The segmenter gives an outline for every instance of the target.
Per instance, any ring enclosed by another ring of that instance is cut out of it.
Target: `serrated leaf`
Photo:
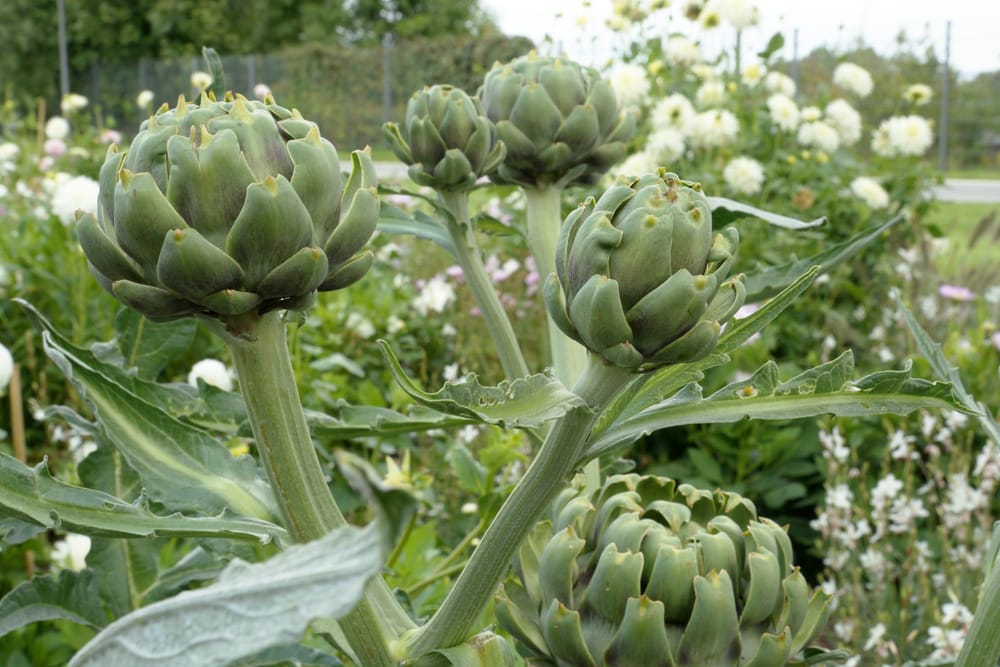
[[[264,563],[251,565],[237,560],[229,565],[215,584],[144,607],[109,625],[77,653],[69,667],[220,667],[271,648],[297,643],[313,618],[339,618],[349,612],[360,599],[368,581],[382,566],[378,530],[371,526],[367,529],[341,528],[316,541],[293,546]]]
[[[755,218],[781,228],[797,230],[815,227],[824,223],[826,219],[822,217],[807,222],[786,216],[766,211],[746,204],[722,197],[707,197],[712,213],[713,225],[719,227],[736,220],[747,218]]]
[[[387,343],[379,339],[379,344],[388,363],[390,371],[401,388],[416,401],[443,413],[510,428],[532,428],[559,417],[571,409],[585,405],[581,398],[566,388],[552,374],[544,373],[502,382],[497,387],[485,387],[480,385],[475,375],[470,374],[460,381],[446,383],[442,389],[433,393],[427,393],[408,377]]]
[[[386,408],[374,406],[355,406],[342,402],[330,410],[334,414],[326,414],[305,410],[306,418],[312,435],[317,438],[348,439],[379,434],[384,435],[417,432],[469,424],[471,420],[467,418],[448,415],[419,405],[406,414]]]
[[[803,293],[810,287],[822,270],[820,266],[812,266],[784,288],[780,293],[770,299],[755,311],[745,318],[731,320],[727,323],[723,334],[716,349],[716,353],[727,353],[734,350],[773,321]]]
[[[746,289],[748,301],[755,301],[764,299],[775,294],[799,279],[814,266],[821,266],[821,272],[825,273],[835,266],[849,259],[891,227],[905,219],[905,215],[900,214],[886,222],[858,233],[843,242],[829,247],[821,253],[788,264],[747,273],[743,281]]]
[[[96,578],[92,570],[78,572],[63,570],[57,579],[51,576],[38,576],[17,586],[0,600],[0,637],[22,626],[41,621],[62,619],[95,628],[107,626],[108,617],[101,605]]]
[[[100,362],[90,353],[69,343],[29,304],[19,301],[42,332],[43,348],[93,410],[105,439],[115,447],[140,477],[149,497],[173,510],[214,514],[229,509],[243,515],[266,519],[278,516],[272,491],[252,458],[248,456],[234,458],[223,445],[207,433],[174,417],[157,404],[148,402],[114,380],[121,372]]]
[[[147,319],[134,310],[123,308],[116,314],[115,325],[117,333],[117,344],[123,359],[123,368],[136,368],[139,377],[151,380],[155,380],[165,366],[188,350],[193,343],[197,330],[197,321],[191,318],[186,318],[170,322],[156,323]]]
[[[674,395],[637,413],[614,420],[600,432],[595,432],[580,463],[617,450],[644,436],[661,429],[680,425],[735,422],[744,419],[784,420],[830,414],[840,416],[856,416],[890,414],[907,414],[919,408],[941,408],[968,411],[955,398],[951,384],[912,377],[909,362],[902,370],[877,372],[853,381],[849,377],[853,367],[853,356],[848,352],[836,360],[804,372],[785,382],[778,382],[775,362],[768,362],[748,380],[730,384],[705,399],[698,383],[691,383]]]
[[[190,517],[179,514],[157,515],[150,511],[143,496],[133,504],[101,491],[71,485],[53,478],[44,461],[32,469],[10,456],[0,453],[0,512],[49,528],[59,528],[88,534],[115,537],[129,537],[178,536],[249,539],[267,542],[273,539],[286,539],[285,529],[263,520],[235,515],[227,510],[214,517]]]

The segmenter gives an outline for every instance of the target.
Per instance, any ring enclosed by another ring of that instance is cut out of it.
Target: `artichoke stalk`
[[[768,519],[758,517],[752,502],[733,493],[702,490],[664,478],[631,474],[610,477],[604,484],[588,487],[581,482],[562,492],[553,504],[550,519],[540,522],[520,550],[515,567],[517,576],[505,583],[496,603],[499,625],[513,635],[528,664],[539,666],[599,667],[776,667],[803,663],[803,650],[824,625],[829,613],[830,594],[811,589],[793,562],[792,545],[784,529]]]
[[[481,177],[494,173],[505,155],[504,144],[497,140],[495,126],[482,112],[478,99],[450,85],[435,85],[415,92],[408,103],[404,127],[388,122],[383,128],[392,149],[402,162],[409,165],[409,175],[416,183],[435,188],[442,204],[451,214],[444,220],[455,250],[455,256],[464,273],[497,348],[498,356],[505,373],[510,379],[527,376],[529,372],[512,326],[485,269],[469,212],[469,193]]]
[[[547,276],[543,295],[551,318],[566,335],[578,341],[611,364],[641,372],[668,364],[694,361],[708,355],[717,343],[721,327],[743,303],[746,293],[739,276],[724,282],[735,260],[739,237],[734,227],[713,235],[711,210],[699,184],[682,180],[660,168],[659,172],[614,185],[596,201],[591,197],[567,217],[558,240],[554,273]]]
[[[80,243],[97,282],[128,306],[157,322],[196,316],[226,343],[233,358],[261,462],[268,475],[287,528],[298,541],[311,541],[347,523],[331,494],[309,435],[288,353],[282,311],[302,311],[314,302],[317,292],[344,288],[364,276],[373,261],[372,252],[364,248],[375,229],[379,208],[374,167],[367,151],[352,153],[353,172],[344,182],[335,148],[320,136],[315,124],[267,99],[262,103],[228,95],[220,102],[208,93],[193,105],[181,97],[175,109],[164,107],[142,125],[127,153],[112,147],[101,170],[98,214],[80,216],[77,226]],[[380,577],[369,584],[364,598],[342,622],[353,650],[365,666],[394,667],[391,642],[415,626]]]
[[[560,210],[562,190],[571,183],[594,184],[607,169],[625,156],[627,142],[636,128],[634,111],[620,109],[611,86],[594,70],[562,58],[545,58],[533,53],[504,64],[497,63],[487,74],[479,93],[485,113],[496,125],[499,139],[506,145],[507,155],[492,178],[496,182],[520,185],[526,194],[528,243],[542,277],[552,272],[556,240],[562,218]],[[586,364],[586,351],[564,335],[549,319],[550,351],[557,375],[566,385],[575,381]]]

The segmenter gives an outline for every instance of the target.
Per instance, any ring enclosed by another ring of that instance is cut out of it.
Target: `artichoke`
[[[496,615],[500,625],[513,636],[529,665],[568,667],[738,667],[776,667],[798,663],[802,650],[827,620],[830,595],[810,588],[793,561],[792,546],[785,530],[767,518],[758,518],[752,502],[733,493],[702,490],[664,478],[631,474],[612,476],[599,488],[569,488],[556,498],[550,520],[540,522],[520,550],[515,567],[517,576],[504,583],[497,600]]]
[[[563,58],[548,58],[532,53],[505,64],[496,63],[487,74],[478,94],[487,117],[496,124],[498,136],[506,147],[507,155],[492,179],[496,182],[534,187],[563,186],[573,183],[593,184],[614,164],[625,157],[627,142],[635,130],[636,119],[633,110],[621,110],[611,87],[597,71]]]
[[[611,364],[640,372],[667,364],[694,361],[709,354],[717,343],[721,327],[744,302],[745,290],[738,276],[722,284],[734,261],[738,243],[738,232],[731,227],[713,236],[711,210],[699,184],[682,181],[661,169],[656,173],[612,186],[596,202],[590,197],[568,216],[560,230],[555,259],[556,271],[548,276],[543,293],[549,314],[562,331]]]
[[[122,154],[112,145],[101,169],[98,215],[82,215],[77,224],[79,240],[92,271],[101,285],[126,305],[157,322],[195,315],[224,320],[278,309],[301,310],[312,304],[317,291],[341,289],[364,276],[373,261],[372,251],[363,248],[374,232],[379,209],[374,166],[367,151],[352,153],[353,173],[343,182],[336,148],[320,136],[315,124],[267,99],[263,103],[229,95],[222,102],[204,94],[197,105],[180,98],[176,108],[163,107],[142,125],[129,150]]]
[[[405,124],[405,139],[396,123],[386,123],[384,130],[390,146],[399,159],[410,166],[408,173],[413,182],[445,191],[469,191],[480,177],[494,172],[505,155],[503,143],[497,141],[496,129],[492,122],[483,115],[478,99],[471,97],[460,89],[447,85],[435,85],[414,93],[408,101]]]

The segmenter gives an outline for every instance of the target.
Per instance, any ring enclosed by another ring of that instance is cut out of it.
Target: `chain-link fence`
[[[507,61],[533,48],[529,40],[500,35],[475,38],[464,36],[447,39],[403,41],[384,40],[380,46],[357,48],[307,46],[286,50],[279,55],[223,56],[227,89],[252,97],[256,85],[268,85],[280,105],[299,109],[304,117],[318,122],[322,133],[344,152],[368,145],[383,146],[382,124],[387,120],[402,121],[407,100],[414,91],[427,84],[450,83],[474,93],[489,67],[496,61]],[[77,90],[90,98],[91,104],[105,115],[114,118],[118,127],[131,134],[149,112],[138,107],[135,99],[141,90],[153,91],[155,104],[174,103],[180,93],[190,98],[198,93],[191,84],[191,72],[206,69],[200,57],[168,60],[143,60],[134,66],[94,65],[87,81],[78,81]]]

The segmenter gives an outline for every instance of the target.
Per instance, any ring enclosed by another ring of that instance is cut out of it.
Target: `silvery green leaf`
[[[765,268],[747,273],[744,280],[748,301],[764,300],[797,281],[814,266],[821,266],[821,272],[825,273],[835,266],[850,258],[880,236],[887,230],[905,219],[905,215],[900,214],[886,222],[860,232],[840,243],[830,246],[820,253],[785,265]]]
[[[293,546],[265,562],[251,565],[239,560],[229,564],[216,583],[139,609],[106,627],[76,654],[69,667],[223,667],[271,648],[296,644],[314,618],[339,618],[351,611],[360,599],[368,581],[383,567],[378,531],[372,526],[365,529],[341,528],[313,542]]]
[[[544,373],[502,382],[494,387],[480,385],[474,374],[470,374],[461,380],[447,383],[440,391],[427,393],[408,377],[387,342],[379,340],[379,344],[389,364],[389,369],[402,389],[415,400],[424,405],[446,414],[464,417],[470,420],[516,428],[532,428],[559,417],[571,409],[585,405],[582,399],[564,386],[552,375]]]
[[[624,447],[641,437],[661,429],[680,425],[735,422],[746,418],[771,420],[794,419],[829,414],[840,416],[855,416],[889,414],[907,414],[919,408],[941,408],[967,411],[956,398],[951,384],[912,377],[909,363],[901,370],[881,371],[852,381],[853,361],[851,353],[846,351],[841,357],[784,381],[780,380],[775,362],[768,362],[747,379],[730,384],[706,398],[697,382],[690,383],[674,395],[633,414],[621,415],[594,434],[581,462]]]
[[[252,458],[248,456],[234,458],[226,447],[206,432],[177,418],[157,402],[150,402],[129,389],[135,379],[117,382],[125,372],[97,360],[93,354],[70,343],[27,303],[19,301],[42,332],[43,348],[95,413],[103,437],[115,447],[139,476],[149,497],[173,510],[216,514],[226,509],[248,516],[269,519],[278,515],[272,491]]]
[[[786,216],[766,211],[746,204],[722,197],[707,197],[712,211],[713,224],[718,227],[738,219],[745,218],[756,218],[775,226],[787,229],[805,229],[818,226],[826,222],[823,217],[807,222]]]
[[[384,435],[416,432],[464,425],[469,423],[468,418],[453,416],[428,408],[417,406],[405,414],[391,409],[375,406],[356,406],[345,403],[341,403],[330,410],[331,414],[324,414],[309,410],[305,411],[307,423],[313,436],[317,438],[348,439],[380,434]]]
[[[77,572],[63,570],[57,578],[50,576],[39,576],[18,585],[0,600],[0,637],[22,626],[41,621],[62,619],[95,628],[104,627],[108,622],[108,617],[101,605],[97,582],[92,570]]]
[[[59,528],[94,535],[125,537],[179,536],[250,539],[268,542],[275,538],[285,539],[285,530],[265,520],[234,515],[226,509],[218,516],[157,515],[150,511],[143,496],[130,503],[102,491],[70,485],[52,477],[44,461],[32,469],[10,456],[0,453],[0,512],[48,528]]]
[[[135,368],[140,378],[153,380],[158,376],[165,366],[189,349],[197,332],[197,321],[192,318],[186,318],[170,322],[158,323],[150,321],[133,310],[123,307],[115,317],[115,326],[117,333],[117,346],[122,356],[123,367],[127,369]]]

